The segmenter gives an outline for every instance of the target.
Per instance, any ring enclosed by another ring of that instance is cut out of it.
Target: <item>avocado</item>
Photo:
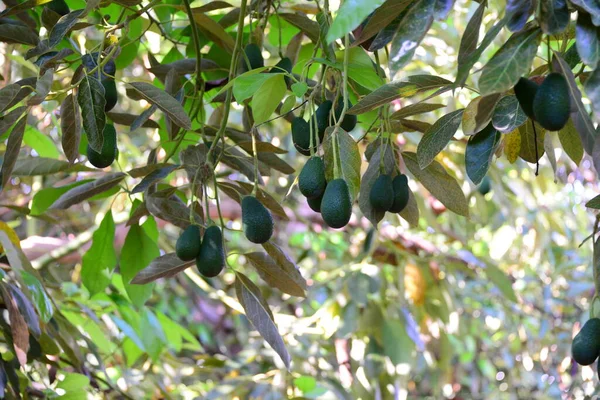
[[[340,125],[342,129],[348,132],[352,131],[356,126],[357,122],[357,115],[346,114],[345,115]],[[340,97],[337,103],[336,110],[335,109],[336,115],[336,120],[340,119],[343,109],[343,98]],[[348,100],[347,105],[347,111],[352,107],[352,103]]]
[[[544,128],[550,131],[558,131],[564,127],[569,119],[570,109],[569,87],[567,82],[563,75],[555,72],[548,75],[539,87],[533,101],[533,113],[537,122]]]
[[[323,197],[324,192],[321,196],[313,198],[307,198],[307,202],[310,208],[315,212],[320,213],[321,211],[321,205]]]
[[[104,64],[103,68],[103,72],[101,77],[99,77],[99,71],[96,71],[93,76],[103,81],[106,79],[114,79],[116,72],[116,65],[114,60],[110,59]],[[96,68],[98,64],[97,64],[99,52],[95,52],[90,54],[86,54],[82,56],[82,63],[85,68],[90,71]],[[102,59],[101,63],[105,61]]]
[[[322,196],[326,188],[325,169],[323,161],[320,157],[311,157],[303,167],[298,179],[298,183],[300,191],[306,198],[317,198]]]
[[[117,102],[117,92],[116,85],[114,79],[106,79],[102,80],[102,84],[105,90],[105,98],[106,102],[104,110],[107,112],[113,109]]]
[[[215,277],[222,271],[225,266],[225,253],[223,245],[223,239],[221,230],[218,226],[214,225],[206,229],[202,241],[199,254],[196,258],[196,264],[199,271],[203,276],[210,278]]]
[[[292,63],[291,59],[287,57],[283,57],[269,72],[270,73],[284,73],[291,74],[293,66]],[[287,76],[285,76],[285,81],[288,86],[291,84],[291,78]]]
[[[334,228],[341,228],[348,224],[352,214],[352,204],[348,186],[346,182],[343,179],[339,178],[333,180],[327,184],[321,204],[321,211],[323,219],[328,226]]]
[[[480,194],[485,195],[490,192],[491,188],[491,181],[489,177],[487,176],[485,176],[478,188],[477,190],[478,190]]]
[[[394,200],[394,193],[391,176],[387,174],[381,174],[375,181],[370,191],[369,196],[369,200],[371,205],[375,210],[380,211],[388,211],[392,207]]]
[[[243,230],[248,240],[254,243],[261,244],[267,242],[271,237],[273,233],[274,223],[271,213],[268,210],[257,198],[251,195],[243,197],[241,205],[242,211],[242,218]]]
[[[62,16],[66,15],[66,14],[70,13],[70,10],[68,6],[64,0],[54,0],[49,3],[45,5],[51,10],[57,13]]]
[[[316,121],[316,125],[318,129],[319,136],[321,143],[323,139],[325,131],[330,125],[330,114],[332,107],[332,103],[330,100],[326,100],[318,106],[317,110],[315,111],[314,118]]]
[[[303,155],[308,156],[310,155],[310,124],[301,117],[295,117],[292,121],[291,125],[292,137],[293,142],[295,147],[297,151]],[[316,140],[313,140],[313,148],[316,152]]]
[[[573,358],[578,364],[586,366],[586,365],[590,365],[597,359],[600,352],[600,318],[590,318],[584,325],[580,331],[573,340],[572,345],[572,354]]]
[[[389,211],[393,213],[398,213],[402,211],[407,205],[410,197],[409,192],[408,180],[406,175],[402,174],[398,174],[392,181],[393,193],[394,199]]]
[[[106,124],[103,133],[103,142],[102,151],[99,153],[92,149],[88,143],[87,150],[87,156],[90,163],[98,168],[105,168],[111,165],[118,156],[118,152],[116,135],[116,131],[113,124]]]
[[[522,109],[529,118],[534,118],[533,109],[533,101],[539,87],[536,83],[529,79],[521,77],[517,83],[514,87],[514,91],[518,101]]]
[[[246,57],[242,58],[242,70],[244,72],[258,68],[264,67],[264,61],[260,47],[255,44],[250,43],[245,47],[244,52]],[[249,66],[247,65],[249,61]]]
[[[183,231],[179,237],[176,242],[176,254],[178,258],[184,261],[190,261],[194,259],[199,255],[201,247],[201,239],[200,230],[199,226],[195,225],[191,225]]]

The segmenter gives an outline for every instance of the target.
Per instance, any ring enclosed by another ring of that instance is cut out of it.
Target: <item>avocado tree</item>
[[[0,20],[2,58],[0,100],[0,217],[0,305],[5,312],[0,321],[0,398],[89,398],[318,398],[399,398],[400,394],[494,398],[507,390],[525,398],[534,393],[594,392],[589,380],[570,359],[571,338],[588,305],[591,319],[573,343],[574,361],[590,366],[600,351],[597,335],[600,242],[595,238],[599,222],[580,202],[593,196],[595,173],[600,164],[596,121],[600,111],[600,5],[582,0],[392,0],[300,1],[13,0],[3,2]],[[554,265],[564,265],[560,278],[592,285],[553,300]],[[552,338],[539,334],[528,349],[522,336],[544,319],[554,321]],[[528,365],[548,360],[547,352],[560,352],[547,373]],[[577,274],[575,267],[594,264],[593,276]],[[592,239],[595,254],[577,245]],[[600,195],[585,205],[600,210]],[[529,356],[548,348],[542,359]]]

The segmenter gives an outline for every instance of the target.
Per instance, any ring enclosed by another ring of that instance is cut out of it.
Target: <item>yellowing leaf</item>
[[[21,248],[20,244],[20,240],[18,236],[14,230],[4,222],[0,220],[0,231],[1,231],[5,232],[8,236],[8,237],[13,244],[20,249]],[[1,243],[0,245],[0,254],[4,253],[4,249]]]
[[[519,131],[520,130],[516,129],[505,136],[504,143],[504,153],[511,164],[515,162],[519,156],[521,145],[521,136]]]

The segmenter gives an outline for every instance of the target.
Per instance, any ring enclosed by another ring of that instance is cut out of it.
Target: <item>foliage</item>
[[[438,397],[499,398],[506,391],[519,398],[593,395],[590,367],[579,368],[570,357],[571,340],[590,306],[590,317],[600,317],[600,238],[583,201],[593,197],[600,156],[597,123],[600,93],[600,8],[585,1],[355,0],[329,9],[329,2],[157,1],[9,0],[0,14],[1,69],[0,110],[0,217],[0,307],[0,397],[15,398],[357,398]],[[514,88],[523,79],[544,89],[538,103],[556,105],[561,124],[547,125]],[[193,232],[191,250],[182,261],[174,251],[182,232]],[[550,74],[560,77],[560,102],[543,81]],[[303,198],[296,184],[306,162],[315,163],[302,178]],[[117,149],[106,134],[115,125]],[[104,159],[90,163],[86,154],[103,154]],[[590,209],[600,209],[598,196],[586,204]]]

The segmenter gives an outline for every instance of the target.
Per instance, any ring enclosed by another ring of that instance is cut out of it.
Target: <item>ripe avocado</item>
[[[536,83],[529,79],[521,77],[517,83],[514,87],[514,91],[518,101],[522,109],[529,118],[534,118],[533,109],[533,102],[536,94],[539,87]]]
[[[328,183],[321,203],[321,212],[324,220],[327,225],[333,228],[343,228],[349,221],[352,214],[352,204],[348,186],[346,182],[340,178],[339,179],[335,179]]]
[[[250,43],[245,47],[244,52],[246,56],[242,60],[242,70],[245,72],[254,69],[264,67],[264,61],[260,47],[255,44]],[[247,57],[249,63],[249,67],[246,58]]]
[[[87,150],[87,156],[90,163],[98,168],[104,168],[110,166],[118,156],[118,152],[116,135],[116,131],[113,124],[106,124],[103,133],[103,144],[102,151],[99,153],[92,149],[88,143]]]
[[[70,10],[68,6],[64,0],[54,0],[52,1],[46,5],[49,9],[57,13],[62,16],[67,15],[70,11]]]
[[[382,211],[388,211],[392,206],[394,202],[394,197],[393,182],[391,176],[386,174],[381,174],[375,181],[373,185],[369,194],[369,200],[371,205],[375,210]]]
[[[201,245],[201,239],[199,226],[195,225],[191,225],[183,231],[179,237],[176,242],[176,254],[178,258],[184,261],[190,261],[199,256]]]
[[[321,211],[321,205],[323,197],[324,192],[321,196],[314,198],[307,198],[307,202],[310,208],[315,212],[320,213]]]
[[[316,125],[318,129],[319,136],[321,143],[323,139],[325,131],[330,125],[330,114],[332,107],[332,103],[329,99],[319,105],[313,117],[316,119]]]
[[[393,203],[389,210],[390,212],[394,213],[398,213],[402,211],[407,205],[409,200],[409,189],[407,176],[403,174],[399,174],[394,178],[392,182],[394,197]]]
[[[579,365],[590,365],[597,359],[600,352],[600,318],[590,318],[584,325],[580,331],[573,340],[572,345],[572,352],[573,358]]]
[[[199,254],[196,258],[196,264],[199,271],[203,276],[210,278],[217,276],[223,269],[225,265],[225,254],[223,244],[223,239],[221,230],[218,226],[214,225],[205,230],[200,249]]]
[[[340,125],[342,129],[348,132],[352,131],[356,126],[357,122],[357,115],[346,114]],[[335,112],[336,112],[336,120],[340,118],[343,110],[343,99],[340,97],[337,104]],[[348,100],[347,107],[347,111],[352,107],[352,103]]]
[[[102,80],[102,84],[105,90],[105,98],[106,102],[105,107],[105,113],[113,109],[117,102],[117,92],[116,85],[114,79],[106,79]]]
[[[294,145],[298,152],[306,156],[310,156],[310,124],[301,117],[295,117],[292,121],[291,128],[292,134],[292,138]],[[313,147],[316,152],[316,144],[313,140]]]
[[[489,177],[487,176],[485,176],[478,188],[477,190],[478,190],[480,194],[485,195],[491,190],[491,181]]]
[[[311,157],[306,163],[299,174],[298,183],[300,191],[306,198],[317,198],[322,196],[326,188],[325,169],[323,161],[320,157]]]
[[[539,87],[533,101],[533,113],[537,122],[544,128],[550,131],[558,131],[564,127],[569,119],[570,109],[569,87],[567,82],[563,75],[559,73],[550,73]]]
[[[243,230],[248,240],[254,243],[261,244],[267,242],[271,237],[273,233],[274,223],[271,213],[267,209],[256,197],[250,195],[244,197],[241,204],[242,212],[242,218]]]

